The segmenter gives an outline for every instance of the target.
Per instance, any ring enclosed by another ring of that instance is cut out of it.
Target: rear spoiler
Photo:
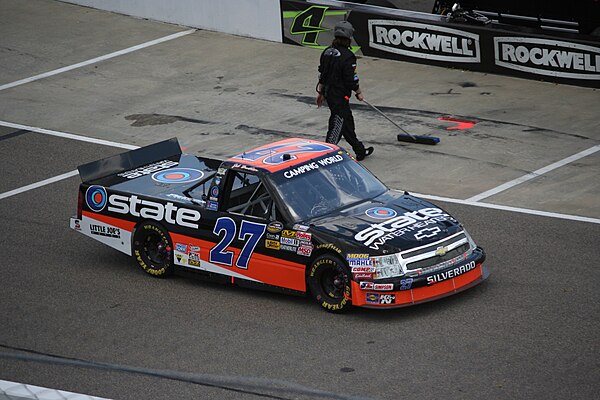
[[[78,169],[82,182],[88,182],[140,167],[154,162],[163,160],[174,156],[178,156],[182,154],[177,138],[173,138],[157,143],[153,144],[103,159],[78,166]]]

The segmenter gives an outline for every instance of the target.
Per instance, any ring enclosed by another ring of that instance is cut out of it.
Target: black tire
[[[317,303],[327,311],[337,313],[344,312],[351,308],[351,282],[350,275],[346,266],[338,257],[326,254],[317,257],[311,265],[308,272],[307,281],[310,293]]]
[[[137,228],[133,240],[133,256],[144,271],[150,275],[157,277],[165,277],[169,275],[173,272],[173,253],[171,240],[166,230],[159,225],[151,222],[143,222]]]

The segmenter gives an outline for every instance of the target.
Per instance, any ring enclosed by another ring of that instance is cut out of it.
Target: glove
[[[317,98],[316,99],[316,103],[319,109],[323,104],[324,100],[324,96],[322,94],[318,94]]]

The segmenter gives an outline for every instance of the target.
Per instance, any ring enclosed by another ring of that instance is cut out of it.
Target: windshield
[[[344,155],[337,155],[327,157],[283,171],[271,176],[278,194],[288,208],[295,221],[302,221],[325,215],[334,211],[365,200],[371,199],[387,191],[387,187],[357,162]]]

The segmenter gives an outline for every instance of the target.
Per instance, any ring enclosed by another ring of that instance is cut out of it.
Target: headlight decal
[[[398,254],[392,254],[386,255],[373,257],[376,277],[375,275],[376,280],[377,279],[396,277],[403,276],[405,273],[404,267],[402,265]]]

